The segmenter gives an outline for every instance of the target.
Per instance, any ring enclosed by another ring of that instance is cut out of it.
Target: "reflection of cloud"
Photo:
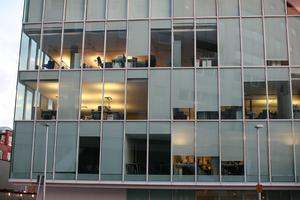
[[[23,0],[16,0],[14,1],[6,1],[2,2],[0,9],[0,67],[0,122],[0,126],[8,126],[12,127],[13,123],[14,108],[15,96],[17,68],[19,48],[19,44],[21,25],[22,12]]]

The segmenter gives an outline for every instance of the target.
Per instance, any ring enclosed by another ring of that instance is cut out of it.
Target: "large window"
[[[85,0],[66,0],[66,20],[83,20],[84,10],[85,4]]]
[[[49,72],[41,71],[40,74],[40,78],[37,99],[38,97],[37,106],[37,119],[40,120],[55,120],[57,115],[58,97],[58,90],[59,86],[58,81],[59,77],[58,71],[53,71]]]
[[[151,48],[150,63],[150,67],[171,67],[171,22],[168,20],[163,20],[161,21],[152,21],[151,26]]]
[[[237,0],[218,0],[219,10],[219,15],[222,16],[238,16],[239,14],[239,1]]]
[[[300,65],[300,60],[299,56],[300,50],[300,44],[299,46],[300,40],[300,18],[298,17],[290,17],[288,18],[289,38],[290,57],[291,60],[290,61],[291,65]],[[299,10],[299,7],[298,8]]]
[[[25,0],[24,7],[24,16],[23,21],[26,22],[41,22],[42,18],[43,2],[44,1],[36,0]]]
[[[62,59],[62,69],[77,69],[81,67],[81,59],[82,49],[83,29],[83,24],[81,23],[66,23],[64,29],[64,33]]]
[[[197,97],[197,119],[218,119],[219,117],[218,96],[218,85],[217,74],[217,70],[213,69],[198,69],[196,73],[196,77]]]
[[[36,94],[37,86],[37,73],[27,72],[22,72],[20,73],[19,74],[19,80],[17,88],[16,106],[15,115],[15,120],[33,120],[36,107],[35,101],[37,93]]]
[[[285,1],[283,0],[264,0],[264,5],[265,15],[284,15],[285,13]]]
[[[265,19],[266,49],[266,57],[267,65],[272,66],[288,65],[287,43],[286,29],[286,25],[285,18],[267,18]]]
[[[84,71],[82,77],[82,84],[81,105],[81,113],[80,118],[83,120],[100,120],[101,118],[101,112],[103,107],[102,104],[102,93],[103,89],[102,78],[102,72],[98,71]]]
[[[127,4],[127,0],[107,0],[108,4],[108,18],[111,19],[124,19],[126,18]]]
[[[130,70],[128,73],[127,83],[126,114],[128,120],[138,120],[147,119],[147,115],[148,97],[148,86],[147,71],[141,70],[137,71]]]
[[[104,23],[97,23],[94,22],[90,23],[86,23],[85,42],[84,57],[83,68],[88,68],[86,69],[95,68],[103,68],[104,56],[104,34],[105,36],[104,29]]]
[[[44,24],[43,40],[42,47],[42,69],[46,70],[57,69],[61,66],[61,53],[60,55],[61,46],[62,24]]]
[[[127,63],[128,61],[128,66],[126,67],[147,67],[148,65],[148,44],[149,32],[148,27],[149,29],[148,22],[146,21],[130,21],[128,25],[128,47],[127,51],[128,57]]]
[[[287,122],[270,122],[270,145],[271,163],[272,181],[280,182],[284,181],[285,182],[290,182],[294,181],[293,155],[293,147],[294,141],[291,128],[291,123]]]
[[[104,19],[105,17],[106,4],[106,0],[87,0],[87,12],[86,16],[87,20],[91,20]]]
[[[99,176],[99,168],[100,146],[100,123],[94,122],[81,122],[80,125],[79,139],[78,160],[78,179],[89,180],[98,180]]]
[[[174,0],[174,17],[192,17],[194,12],[193,9],[193,0]]]
[[[264,127],[260,129],[259,135],[260,143],[259,142],[260,148],[260,152],[259,152],[261,157],[260,162],[260,171],[261,179],[264,183],[269,181],[269,176],[268,157],[268,145],[267,124],[264,122],[260,122],[256,121],[258,122],[247,122],[245,128],[246,126],[246,144],[245,142],[246,148],[246,165],[247,163],[246,169],[247,181],[250,182],[256,182],[257,180],[258,175],[257,162],[257,131],[255,127],[258,124],[262,124]]]
[[[191,120],[195,118],[194,109],[194,71],[192,70],[174,70],[173,73],[172,93],[172,97],[173,119],[176,120]]]
[[[195,154],[194,143],[195,139],[194,138],[194,128],[193,123],[185,122],[177,122],[173,123],[172,141],[173,153],[172,151],[173,159],[173,180],[176,181],[192,181],[194,180],[195,170]]]
[[[290,119],[291,117],[291,99],[290,86],[289,81],[288,70],[283,68],[270,68],[268,71],[268,92],[269,98],[268,96],[269,103],[268,101],[269,107],[269,118],[272,119]]]
[[[40,122],[36,124],[35,138],[34,149],[34,155],[33,168],[32,175],[34,179],[39,175],[43,175],[44,172],[45,154],[46,125],[42,122]],[[48,136],[47,163],[47,179],[51,179],[53,175],[53,171],[54,153],[54,147],[55,139],[54,141],[55,135],[55,124],[56,123],[52,122],[51,123],[47,123],[49,126]]]
[[[219,149],[219,144],[218,123],[214,122],[198,122],[197,125],[197,135],[196,156],[198,181],[218,181],[219,177],[219,164],[220,160]]]
[[[14,141],[13,162],[11,177],[13,178],[26,179],[30,179],[31,159],[31,155],[33,131],[33,123],[31,122],[15,122]]]
[[[296,168],[297,179],[296,180],[298,183],[300,180],[300,167],[299,169],[300,163],[300,123],[298,122],[297,121],[294,125],[294,129],[295,139],[295,153],[296,163],[295,163],[297,167]]]
[[[47,21],[62,21],[63,16],[64,0],[45,0],[45,9],[44,20]]]
[[[121,122],[104,122],[103,125],[103,135],[101,163],[101,179],[104,180],[121,180],[122,178],[122,172],[123,166],[122,168],[123,154],[123,123]]]
[[[106,71],[105,74],[104,85],[103,114],[103,119],[106,120],[120,120],[124,119],[124,96],[125,92],[124,79],[124,72],[120,71]]]
[[[151,0],[151,17],[153,18],[157,18],[170,17],[171,15],[171,0]]]
[[[55,177],[55,179],[70,180],[75,179],[76,164],[76,160],[77,138],[77,123],[73,122],[59,122],[58,125],[57,137],[56,142],[55,167],[56,172]]]
[[[170,169],[171,149],[171,136],[170,129],[171,131],[170,123],[158,122],[152,122],[150,123],[149,146],[149,180],[154,181],[166,181],[170,180]]]
[[[231,182],[232,181],[241,181],[243,180],[244,170],[244,166],[243,143],[243,132],[242,123],[238,122],[222,122],[221,127],[221,162],[222,180]]]
[[[129,18],[144,18],[148,17],[149,7],[149,0],[128,0],[129,2],[129,13],[128,11]]]
[[[174,33],[173,40],[174,38],[173,45],[173,66],[176,67],[193,67],[194,65],[194,40],[193,21],[187,20],[178,20],[174,22]]]
[[[198,16],[216,16],[217,9],[216,8],[216,0],[196,0],[195,3],[195,15]]]
[[[242,105],[241,74],[241,70],[239,69],[222,69],[220,73],[220,79],[221,111],[221,118],[224,119],[240,119],[243,117],[242,112]]]
[[[19,70],[37,70],[39,65],[40,42],[41,32],[41,25],[24,25],[22,35],[21,44],[20,55]]]
[[[292,99],[293,111],[294,119],[300,119],[300,70],[298,69],[292,69],[291,75],[292,79],[292,93],[293,95]]]
[[[242,38],[243,44],[243,61],[245,66],[260,65],[264,65],[264,47],[263,38],[262,21],[259,19],[251,19],[247,18],[249,19],[243,19],[242,24],[242,30],[243,30],[242,34],[243,40]]]
[[[216,20],[197,20],[196,27],[197,32],[196,33],[196,67],[206,67],[217,66],[218,64],[218,56],[217,29],[217,25]]]
[[[126,23],[120,22],[110,22],[108,23],[107,24],[106,45],[106,63],[105,67],[108,68],[123,68],[125,67],[126,59],[125,55],[126,51]]]
[[[78,118],[79,110],[79,103],[80,77],[80,73],[76,71],[69,72],[65,71],[61,73],[60,86],[59,91],[60,89],[59,102],[59,108],[58,117],[60,120],[71,119],[76,119]]]
[[[244,71],[244,90],[245,112],[245,118],[248,119],[265,119],[267,118],[266,95],[266,90],[265,73],[263,69],[247,68]]]
[[[240,59],[241,54],[240,43],[240,39],[239,20],[235,19],[220,19],[219,24],[219,42],[220,40],[219,51],[220,65],[229,66],[239,66],[241,63],[241,57]]]
[[[144,122],[129,122],[126,124],[125,145],[125,179],[131,181],[141,181],[146,179],[146,174],[147,142],[147,138],[146,123]]]
[[[243,16],[261,15],[262,13],[262,4],[261,0],[251,0],[253,1],[245,0],[241,0],[241,11]]]
[[[171,82],[170,84],[171,75],[169,70],[151,70],[150,75],[149,90],[149,108],[150,106],[149,115],[150,119],[170,119],[171,105]]]

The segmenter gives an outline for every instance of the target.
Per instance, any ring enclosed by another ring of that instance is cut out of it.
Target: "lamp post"
[[[257,134],[257,168],[258,176],[258,180],[256,188],[256,190],[258,194],[258,200],[261,200],[261,195],[262,189],[261,184],[260,167],[260,129],[264,127],[262,124],[259,124],[255,125],[255,126]]]
[[[48,146],[48,137],[49,129],[49,125],[50,124],[46,123],[42,125],[45,127],[46,127],[45,145],[45,155],[44,168],[44,172],[43,187],[43,194],[42,199],[45,200],[46,190],[46,182],[47,166],[47,160],[48,152],[47,154]]]

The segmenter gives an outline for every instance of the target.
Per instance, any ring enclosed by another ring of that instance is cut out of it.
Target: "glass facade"
[[[150,183],[155,182],[208,182],[212,183],[231,182],[246,184],[257,181],[256,134],[255,124],[265,125],[260,131],[261,177],[264,183],[278,182],[283,183],[299,182],[300,164],[299,142],[300,106],[300,10],[298,1],[266,0],[262,1],[234,0],[120,0],[44,0],[45,5],[36,0],[26,0],[20,54],[15,117],[15,149],[11,177],[18,179],[34,179],[42,172],[43,152],[43,122],[50,123],[48,152],[49,156],[48,175],[52,180],[121,181]],[[182,191],[175,192],[169,191],[153,191],[150,199],[191,199],[218,199],[219,195],[224,195],[224,199],[231,199],[232,193],[209,193]],[[251,194],[235,192],[236,200],[248,195],[252,199]]]

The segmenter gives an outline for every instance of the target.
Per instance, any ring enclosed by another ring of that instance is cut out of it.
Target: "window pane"
[[[298,17],[289,17],[288,20],[289,35],[289,39],[290,43],[289,42],[290,54],[290,61],[291,65],[300,65],[300,56],[299,58],[300,50],[300,18]]]
[[[127,122],[126,126],[125,143],[125,180],[134,181],[142,181],[146,179],[146,161],[147,155],[146,157],[147,147],[147,138],[146,123],[144,122]]]
[[[289,181],[294,181],[293,164],[293,139],[291,127],[291,123],[287,122],[270,122],[269,130],[270,132],[270,143],[271,159],[272,177],[272,181],[276,182]]]
[[[260,162],[260,166],[261,170],[260,172],[261,178],[263,182],[268,182],[269,180],[268,163],[268,143],[267,128],[267,124],[264,122],[247,122],[246,125],[246,154],[247,162],[246,160],[247,166],[247,181],[252,182],[256,182],[257,180],[257,131],[255,127],[258,124],[262,124],[264,127],[260,129],[259,138],[260,136],[260,155],[261,157]]]
[[[143,77],[135,76],[136,77],[128,78],[127,81],[127,90],[126,107],[127,115],[126,115],[128,120],[138,120],[147,119],[147,115],[148,97],[148,79]]]
[[[102,72],[98,71],[84,71],[82,77],[82,84],[81,105],[81,114],[80,118],[83,120],[100,120],[101,118],[101,112],[103,107],[102,104],[102,93],[103,89],[102,80]]]
[[[125,66],[126,59],[125,55],[126,51],[126,23],[120,22],[108,22],[107,25],[106,46],[106,63],[105,67],[108,68],[124,68]]]
[[[174,17],[192,17],[193,15],[193,0],[174,0]]]
[[[171,108],[170,101],[171,96],[170,87],[170,72],[168,71],[156,70],[151,70],[150,83],[150,95],[149,99],[150,103],[150,109],[149,111],[150,119],[170,119],[170,106]]]
[[[270,65],[280,65],[284,64],[281,62],[288,62],[287,48],[286,31],[286,26],[285,19],[283,18],[266,18],[265,20],[266,34],[266,48],[267,64]]]
[[[292,90],[293,98],[292,96],[293,111],[294,119],[300,119],[300,78],[300,71],[299,69],[295,69],[291,71],[292,83]]]
[[[83,31],[83,24],[81,23],[67,23],[66,25],[65,23],[64,34],[63,46],[62,59],[62,68],[65,69],[76,69],[80,68],[81,64],[82,45]]]
[[[221,106],[221,118],[224,119],[241,119],[242,117],[242,101],[241,80],[241,70],[239,69],[222,69],[220,74],[220,78]]]
[[[64,4],[64,0],[45,0],[45,17],[45,21],[62,21],[63,13]]]
[[[296,171],[297,177],[296,181],[299,182],[300,180],[300,167],[299,169],[300,163],[300,122],[295,122],[294,125],[295,142],[295,143],[296,165]]]
[[[240,54],[240,35],[239,24],[239,20],[233,19],[220,19],[219,23],[220,25],[220,31],[219,36],[220,46],[219,44],[220,52],[220,63],[221,65],[230,66],[237,66],[241,65]]]
[[[151,194],[151,200],[172,200],[172,191],[166,190],[152,190],[150,194]]]
[[[122,178],[122,165],[123,149],[123,122],[104,122],[103,125],[103,134],[102,151],[101,172],[101,179],[104,180],[121,180]]]
[[[195,11],[196,16],[216,16],[216,0],[196,0],[195,3]]]
[[[59,107],[59,111],[58,115],[59,119],[76,119],[78,118],[79,100],[79,95],[80,73],[78,72],[62,72],[61,75],[60,86]]]
[[[148,0],[129,0],[129,18],[144,18],[148,17],[149,5],[149,4]]]
[[[192,70],[174,70],[173,73],[173,85],[172,94],[173,102],[172,106],[173,110],[173,119],[178,120],[190,120],[194,119],[194,71]]]
[[[243,179],[244,170],[244,166],[243,143],[243,130],[242,123],[238,122],[222,122],[221,127],[221,149],[222,169],[223,181],[242,181]]]
[[[84,59],[83,68],[103,68],[104,54],[104,23],[87,23],[86,26],[85,40],[85,44]]]
[[[218,0],[219,8],[219,15],[222,16],[238,16],[239,14],[239,1],[237,0]]]
[[[37,178],[38,175],[43,175],[44,171],[45,155],[45,146],[46,130],[46,126],[42,123],[37,123],[36,127],[35,138],[34,158],[33,169],[33,178]],[[48,152],[47,159],[47,178],[50,179],[52,178],[53,169],[54,153],[55,127],[55,123],[46,123],[49,125],[48,140],[48,145],[47,154]]]
[[[84,8],[85,0],[66,0],[66,20],[82,20],[83,18],[84,12]]]
[[[217,119],[219,118],[218,97],[218,85],[217,74],[217,70],[204,69],[202,70],[197,70],[196,74],[197,86],[197,119]]]
[[[104,105],[103,116],[104,120],[120,120],[124,119],[124,95],[125,91],[124,76],[124,72],[122,71],[107,71],[105,72],[104,95]]]
[[[266,119],[267,117],[267,110],[266,106],[267,102],[266,97],[266,90],[265,73],[263,69],[253,69],[248,68],[244,69],[244,90],[245,112],[245,118],[248,119]]]
[[[108,2],[108,19],[124,19],[126,18],[127,2],[126,0],[107,0]]]
[[[151,0],[151,17],[153,18],[157,18],[170,17],[171,15],[171,1],[169,0]]]
[[[37,94],[37,73],[29,72],[21,72],[23,73],[19,73],[19,78],[17,94],[16,109],[15,121],[16,120],[33,120],[36,107],[37,107],[35,99]]]
[[[128,67],[147,67],[148,65],[148,47],[149,29],[148,22],[144,21],[130,21],[128,25],[129,30],[128,35],[128,48],[127,52],[128,56]]]
[[[41,32],[41,25],[24,25],[23,29],[20,54],[19,70],[37,70],[39,65],[40,42]]]
[[[42,71],[40,72],[39,93],[38,97],[37,118],[39,120],[55,120],[57,115],[58,93],[59,84],[58,83],[59,76],[58,71]]]
[[[78,179],[85,180],[98,180],[99,176],[99,166],[100,144],[100,123],[94,122],[81,122],[80,125],[79,142],[78,175]]]
[[[173,159],[173,175],[174,181],[190,181],[194,180],[195,168],[195,159],[194,154],[195,156],[194,144],[195,140],[194,139],[194,128],[193,123],[185,122],[175,122],[173,125],[173,134],[172,138],[173,152],[172,151]]]
[[[173,51],[173,63],[174,67],[193,67],[194,65],[194,32],[192,31],[176,31],[175,33],[174,31]]]
[[[196,49],[197,53],[196,62],[196,67],[206,67],[217,66],[218,64],[218,52],[217,31],[217,25],[216,20],[197,20],[196,29],[197,27],[196,38]]]
[[[88,0],[87,3],[87,20],[103,19],[105,18],[106,2],[105,0]]]
[[[264,5],[265,15],[284,15],[285,13],[285,0],[264,0]]]
[[[171,67],[171,25],[170,21],[162,20],[164,21],[152,21],[151,26],[152,24],[151,31],[151,46],[150,65],[152,67]]]
[[[243,16],[257,15],[261,15],[262,13],[262,7],[261,9],[262,5],[261,0],[250,0],[252,1],[246,0],[241,0],[241,11]]]
[[[170,125],[169,123],[159,122],[152,122],[150,124],[149,147],[149,180],[154,181],[169,181],[170,179],[170,170],[171,142]]]
[[[208,122],[201,123],[203,122],[198,122],[197,125],[197,146],[196,150],[197,162],[197,169],[198,181],[218,181],[219,177],[219,163],[220,159],[219,152],[219,144],[218,123],[214,122]]]
[[[290,119],[291,117],[291,98],[290,87],[289,83],[288,70],[283,68],[273,68],[268,70],[268,84],[269,106],[269,118],[274,119]]]
[[[31,159],[31,155],[33,131],[33,123],[29,122],[15,122],[14,141],[13,160],[13,164],[11,173],[11,177],[15,178],[24,179],[29,179],[30,177]]]
[[[42,61],[42,68],[46,70],[51,69],[57,69],[59,68],[61,63],[60,58],[61,41],[62,29],[62,24],[44,24],[43,42],[42,47],[43,60]]]
[[[243,19],[242,23],[242,27],[243,33],[242,31],[243,41],[243,57],[244,65],[248,66],[255,65],[264,65],[264,45],[262,25],[262,21],[259,19]]]
[[[76,161],[77,138],[77,123],[73,122],[59,122],[58,125],[57,139],[56,154],[55,158],[56,160],[55,164],[56,166],[56,170],[55,179],[66,180],[70,180],[75,179]]]
[[[27,22],[41,22],[42,16],[43,5],[43,1],[39,0],[25,0],[24,7],[24,21]]]

